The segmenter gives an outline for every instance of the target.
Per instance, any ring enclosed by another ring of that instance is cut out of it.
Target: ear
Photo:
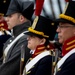
[[[45,44],[46,40],[44,37],[43,40],[42,38],[40,42],[42,43],[40,44]]]
[[[21,22],[24,22],[25,19],[24,16],[20,15],[19,19],[20,19]]]

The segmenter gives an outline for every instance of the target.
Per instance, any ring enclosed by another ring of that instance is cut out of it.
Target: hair
[[[46,47],[50,44],[49,39],[50,38],[46,38],[42,36],[38,35],[34,35],[40,38],[41,39],[45,38],[46,39],[46,41],[44,45]]]

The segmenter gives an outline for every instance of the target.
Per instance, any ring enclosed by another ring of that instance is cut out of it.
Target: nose
[[[56,32],[59,33],[61,29],[59,28],[61,27],[57,27]]]

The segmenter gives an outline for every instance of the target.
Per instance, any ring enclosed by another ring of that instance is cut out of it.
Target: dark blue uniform
[[[62,46],[62,54],[63,54],[63,58],[62,57],[60,61],[62,60],[62,62],[63,62],[62,65],[59,67],[59,69],[57,69],[57,73],[55,75],[75,75],[75,46],[74,45],[75,45],[74,39],[75,40],[75,36],[74,37],[72,37],[67,40],[64,42],[64,45]],[[72,54],[70,54],[71,52]],[[64,57],[66,57],[65,59]],[[64,58],[64,60],[63,59]],[[69,43],[69,44],[68,43]],[[64,60],[65,60],[65,61]],[[64,62],[63,62],[64,61]]]
[[[38,61],[26,74],[29,75],[51,75],[52,67],[52,56],[48,55],[49,56],[46,56]]]
[[[63,64],[58,71],[56,75],[75,75],[75,53],[73,54],[67,58],[67,59]]]

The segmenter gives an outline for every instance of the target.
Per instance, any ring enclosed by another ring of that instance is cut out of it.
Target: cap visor
[[[67,23],[74,25],[75,25],[74,23],[68,20],[60,18],[61,19],[56,19],[56,22],[60,23],[58,22]]]
[[[43,38],[43,36],[33,33],[28,31],[29,32],[25,32],[24,34],[32,36],[37,36],[35,37]]]
[[[36,35],[33,33],[28,31],[23,34],[30,35]]]
[[[6,16],[8,16],[12,14],[17,13],[17,11],[9,10],[8,10],[6,14]]]

